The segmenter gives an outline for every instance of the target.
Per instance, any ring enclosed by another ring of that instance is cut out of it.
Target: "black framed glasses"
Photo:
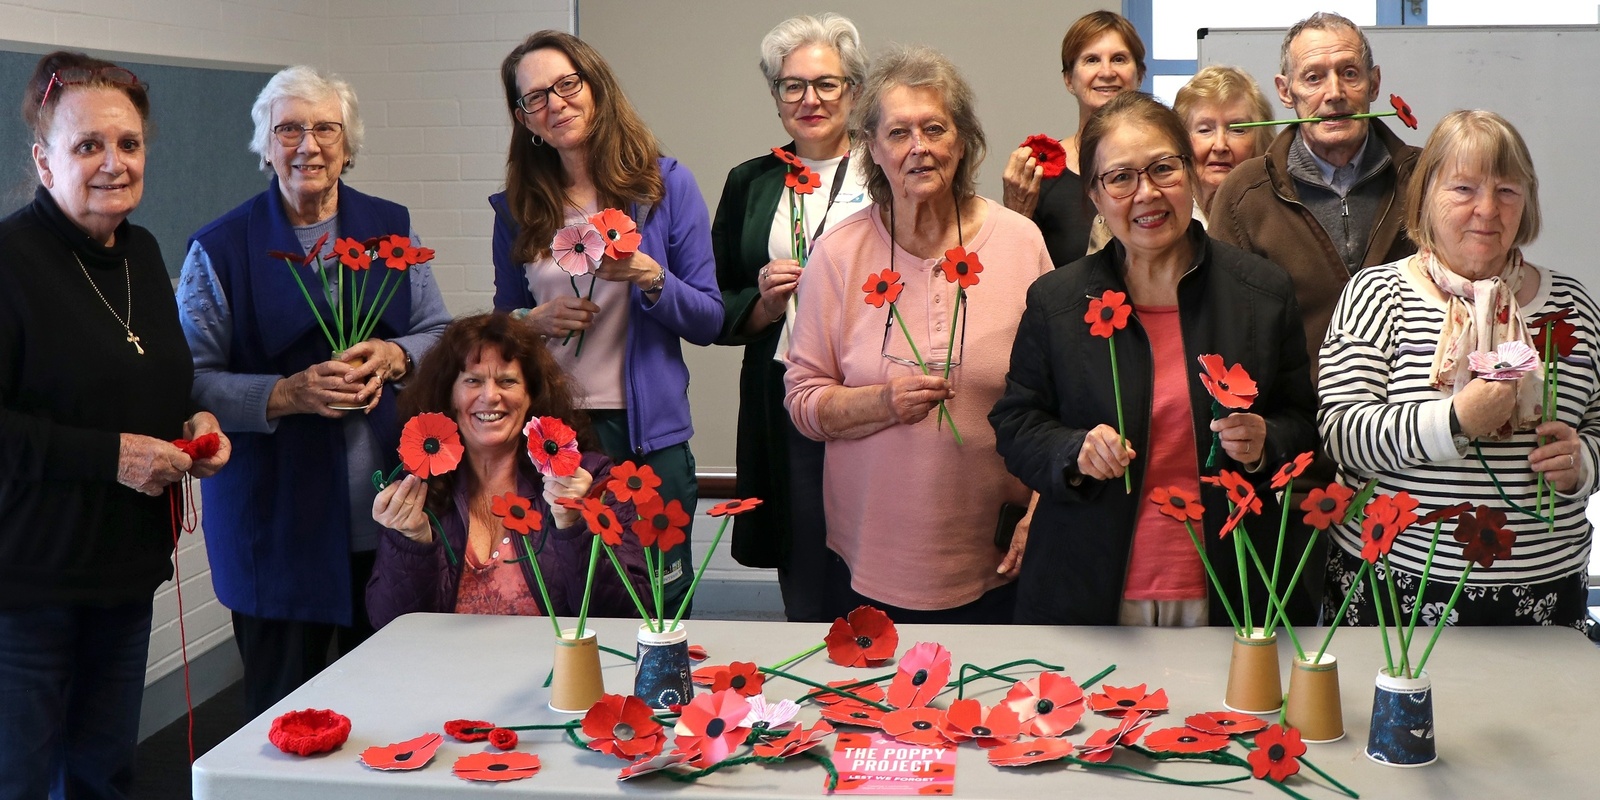
[[[46,105],[54,87],[59,86],[65,88],[69,86],[99,83],[107,83],[119,86],[143,86],[131,70],[115,66],[97,68],[73,67],[56,71],[52,74],[42,97],[40,105],[41,109]]]
[[[1140,169],[1136,169],[1124,167],[1106,171],[1096,176],[1106,194],[1113,199],[1123,199],[1132,195],[1137,191],[1140,174],[1148,178],[1152,185],[1161,188],[1168,188],[1178,185],[1183,179],[1188,156],[1178,155],[1170,155],[1155,160]]]
[[[281,124],[273,127],[272,131],[281,145],[292,148],[300,145],[307,133],[311,134],[320,146],[332,146],[342,140],[344,125],[337,122],[318,122],[311,125],[304,125],[293,123]]]
[[[528,114],[536,113],[546,107],[549,97],[552,93],[561,98],[571,98],[581,91],[584,85],[582,73],[574,72],[557,79],[555,83],[545,89],[535,90],[522,95],[517,101],[518,108]]]
[[[805,79],[794,77],[776,79],[772,83],[773,91],[779,100],[786,103],[796,103],[803,99],[808,87],[815,91],[819,101],[829,102],[839,99],[845,88],[851,84],[850,79],[840,76],[824,75],[813,79]]]

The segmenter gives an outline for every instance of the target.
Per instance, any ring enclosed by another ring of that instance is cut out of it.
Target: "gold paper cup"
[[[554,665],[549,706],[554,712],[575,714],[585,713],[604,695],[604,686],[599,657],[597,633],[586,629],[580,637],[576,629],[563,629],[561,638],[557,639],[554,654]]]
[[[1310,743],[1324,743],[1340,740],[1344,735],[1340,690],[1336,657],[1324,653],[1319,661],[1294,660],[1291,671],[1285,712],[1286,724],[1300,730],[1303,741]]]
[[[1284,705],[1276,636],[1255,629],[1252,636],[1235,635],[1224,703],[1230,710],[1252,714],[1276,713]]]

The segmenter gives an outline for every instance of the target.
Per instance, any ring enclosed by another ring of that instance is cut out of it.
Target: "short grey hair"
[[[1369,74],[1374,70],[1375,64],[1370,43],[1361,28],[1348,18],[1333,12],[1319,11],[1298,22],[1288,30],[1283,40],[1280,50],[1279,74],[1291,78],[1291,43],[1303,32],[1309,30],[1335,31],[1343,29],[1353,31],[1360,42],[1360,53],[1366,70]]]
[[[948,57],[928,47],[919,45],[895,45],[877,59],[851,112],[849,125],[854,141],[854,154],[864,168],[869,196],[876,204],[887,205],[892,201],[892,191],[884,171],[871,158],[870,147],[882,117],[881,103],[885,94],[894,87],[931,88],[938,91],[964,149],[964,154],[953,175],[953,189],[958,202],[976,196],[976,172],[986,153],[986,139],[976,111],[974,92]]]
[[[273,76],[259,94],[250,110],[254,128],[249,149],[260,157],[258,167],[264,171],[271,170],[266,159],[272,145],[272,107],[277,100],[292,98],[314,103],[332,96],[339,100],[344,129],[345,171],[353,168],[364,137],[364,127],[361,120],[356,94],[348,82],[336,76],[325,74],[310,66],[296,65],[284,69]]]
[[[769,86],[780,76],[783,61],[796,50],[809,45],[823,45],[831,47],[837,52],[846,77],[858,88],[865,82],[868,66],[868,58],[861,45],[859,33],[854,23],[847,18],[830,12],[818,16],[800,15],[781,22],[762,38],[760,68]]]

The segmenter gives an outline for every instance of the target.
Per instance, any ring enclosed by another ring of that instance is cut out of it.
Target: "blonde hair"
[[[1202,104],[1229,105],[1242,97],[1249,100],[1254,120],[1274,119],[1274,112],[1256,81],[1242,69],[1233,66],[1211,65],[1200,70],[1178,91],[1173,108],[1187,127],[1191,124],[1191,114]],[[1254,144],[1254,155],[1264,155],[1272,139],[1272,126],[1261,126],[1251,130]]]
[[[1442,118],[1430,135],[1405,188],[1406,226],[1413,241],[1422,249],[1436,250],[1437,237],[1429,197],[1434,184],[1444,169],[1457,166],[1493,178],[1517,183],[1523,187],[1525,200],[1519,227],[1511,246],[1521,247],[1531,243],[1541,231],[1542,217],[1538,199],[1538,179],[1526,144],[1514,126],[1498,114],[1485,110],[1455,110]]]

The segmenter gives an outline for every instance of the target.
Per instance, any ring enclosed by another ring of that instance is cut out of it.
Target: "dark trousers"
[[[805,438],[792,424],[788,426],[789,482],[790,493],[789,502],[790,548],[786,562],[777,568],[786,618],[792,622],[831,622],[836,616],[827,615],[828,565],[831,554],[827,547],[822,485],[825,443]]]
[[[663,613],[668,620],[672,619],[694,580],[692,554],[692,527],[698,501],[698,487],[694,457],[687,443],[669,446],[641,456],[631,452],[627,416],[624,410],[592,410],[588,411],[592,427],[606,455],[615,463],[629,461],[639,465],[649,465],[663,482],[658,490],[664,502],[679,500],[692,522],[684,528],[685,542],[663,554]],[[685,618],[692,617],[692,601],[684,613]]]
[[[0,800],[37,800],[42,797],[124,799],[131,790],[152,617],[152,601],[146,600],[111,607],[57,606],[0,611]]]
[[[972,602],[954,608],[935,610],[911,610],[887,604],[856,592],[851,585],[851,573],[848,565],[835,553],[828,551],[828,581],[830,592],[828,615],[832,619],[845,616],[860,605],[870,605],[883,611],[897,624],[1011,624],[1016,604],[1017,585],[1014,581],[991,590]]]
[[[264,618],[233,612],[234,635],[244,667],[243,681],[247,716],[253,718],[260,715],[371,636],[373,632],[365,607],[365,588],[373,570],[375,551],[351,553],[352,626],[347,627],[334,624]]]

